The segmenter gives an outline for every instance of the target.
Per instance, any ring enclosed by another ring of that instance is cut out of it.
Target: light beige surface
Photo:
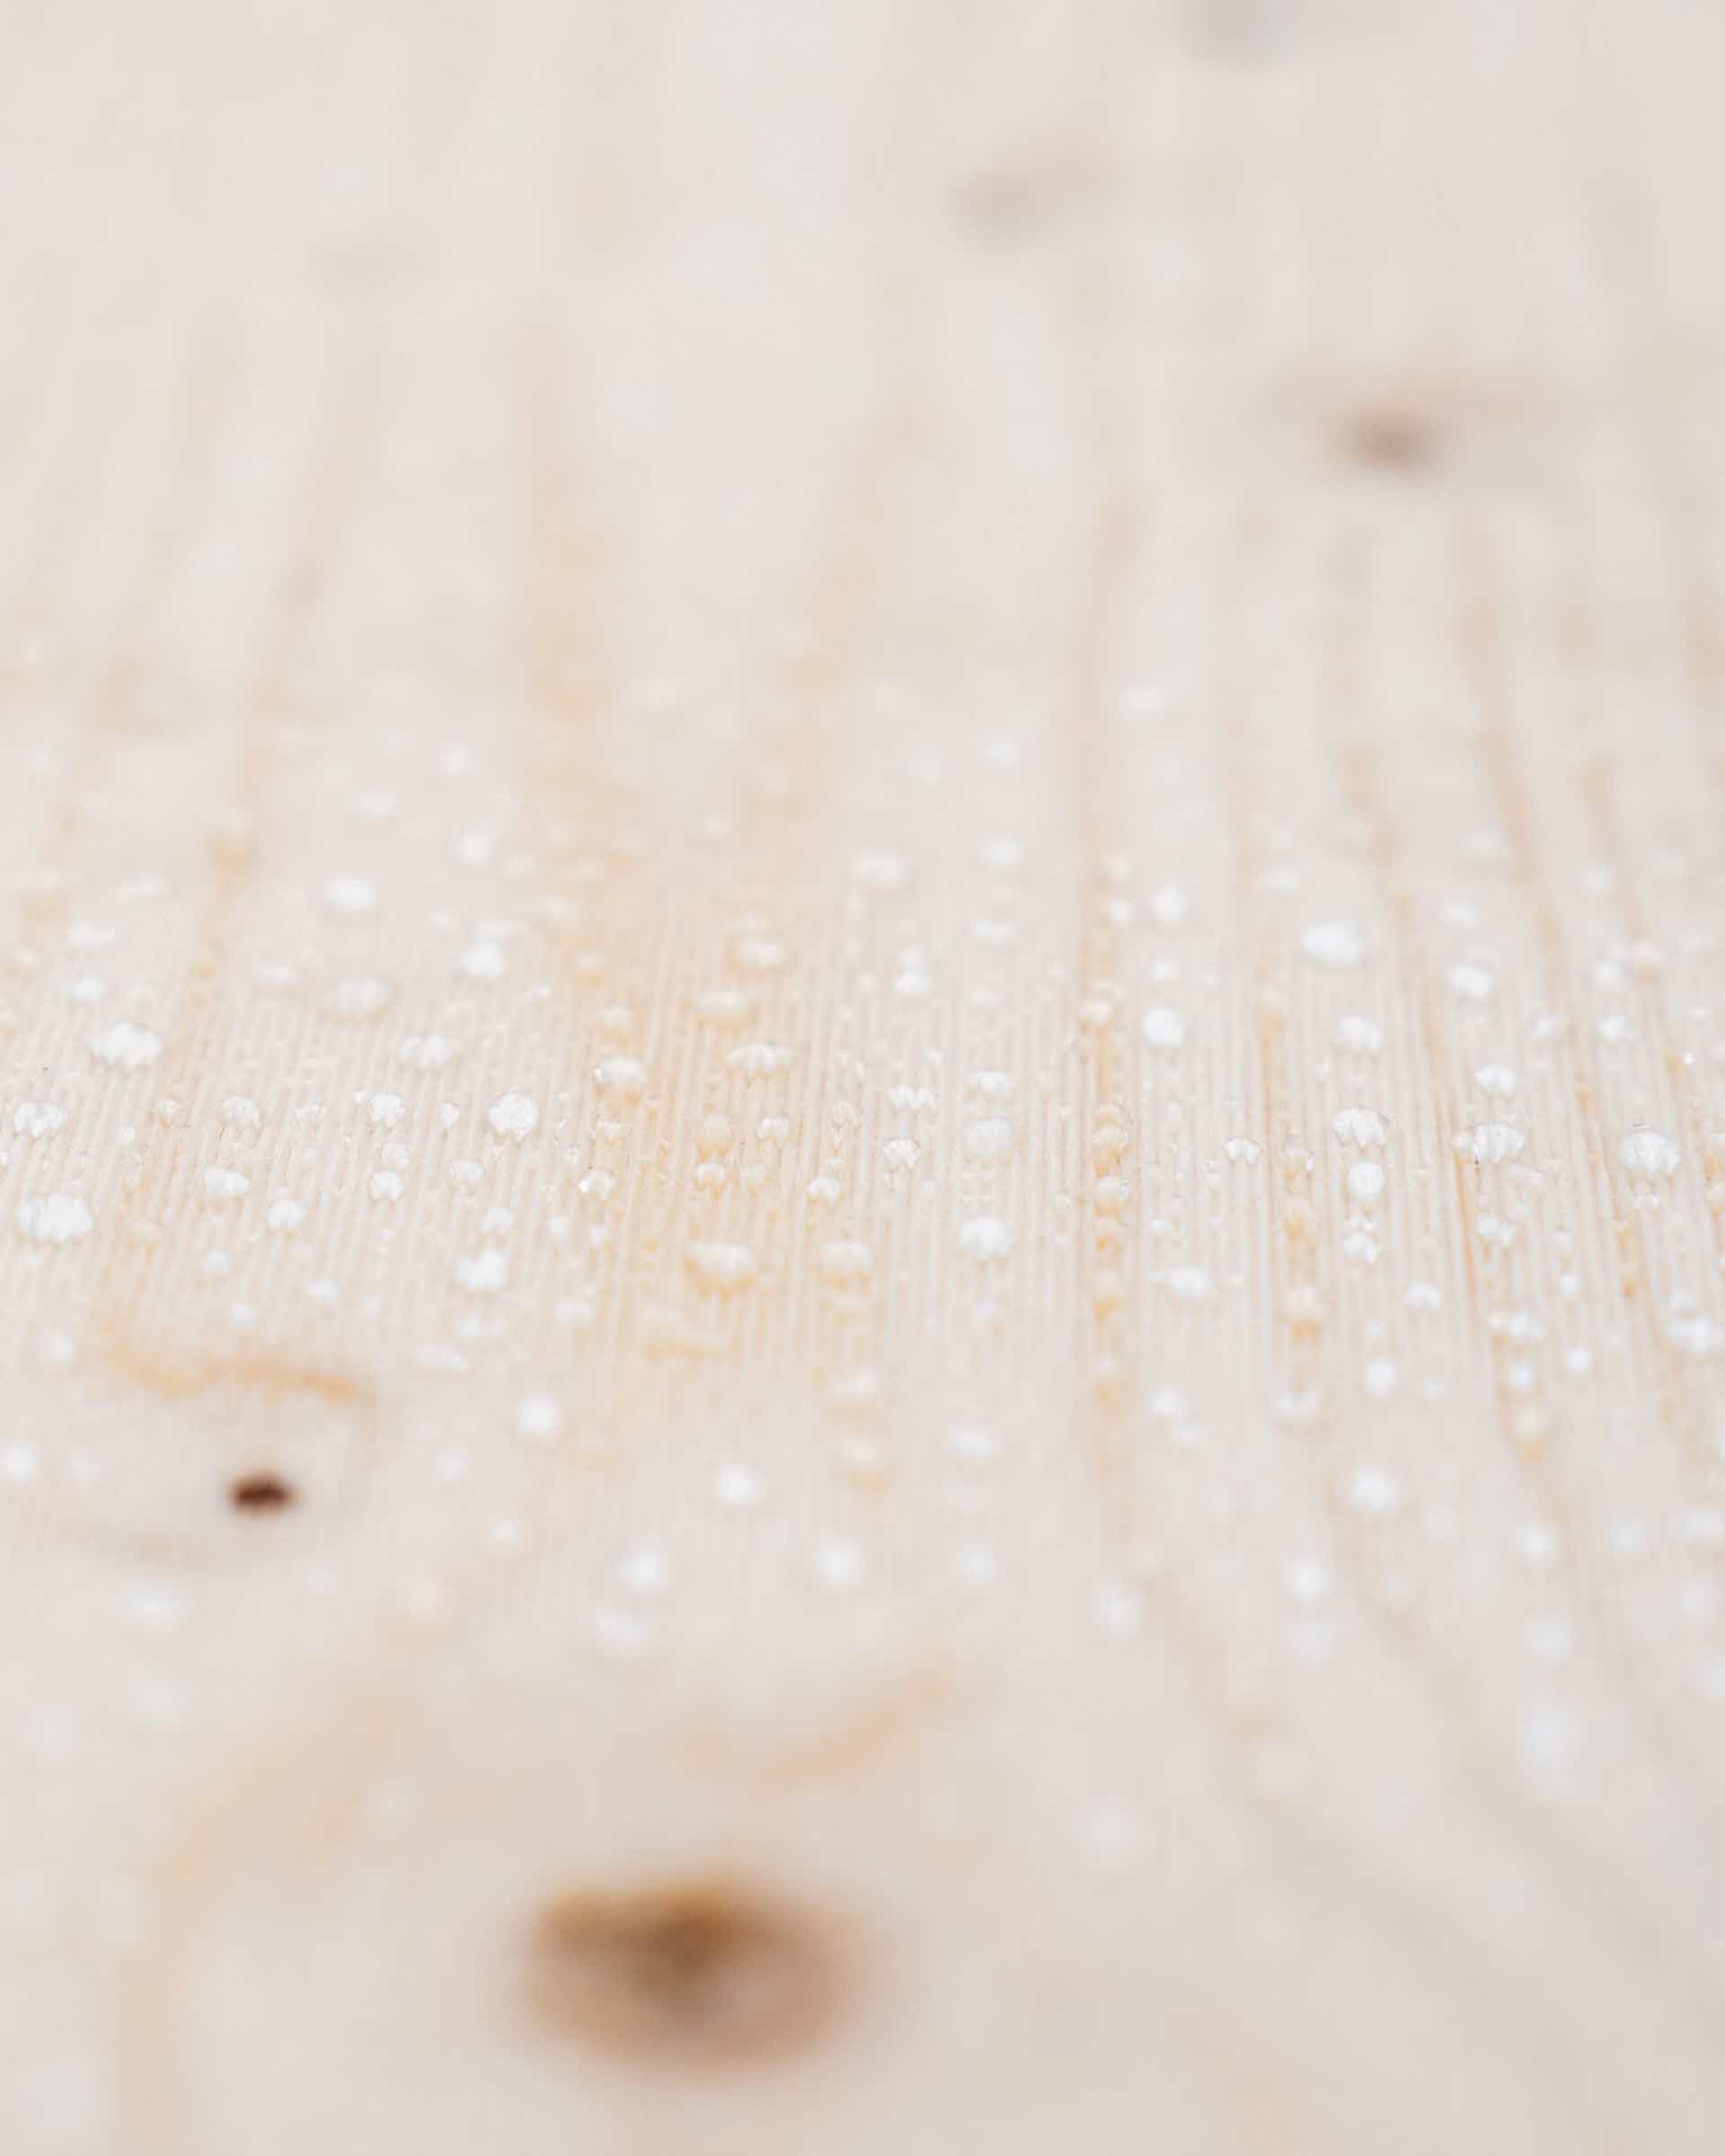
[[[1719,256],[1725,19],[1700,0],[1397,7],[827,0],[24,5],[0,13],[0,2148],[181,2156],[1040,2156],[1053,2148],[1183,2156],[1699,2156],[1725,2145],[1725,1288],[1715,1208],[1725,1202],[1725,289]],[[229,1485],[268,1473],[294,1502],[236,1509]]]

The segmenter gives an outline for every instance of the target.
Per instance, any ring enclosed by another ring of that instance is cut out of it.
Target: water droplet
[[[618,1566],[618,1579],[627,1592],[641,1597],[652,1597],[664,1594],[671,1584],[671,1568],[662,1551],[651,1545],[643,1545],[630,1552]]]
[[[533,1443],[552,1443],[561,1436],[562,1428],[562,1410],[556,1398],[549,1392],[540,1391],[524,1394],[518,1402],[515,1419],[516,1430],[520,1436]]]
[[[1383,1051],[1384,1040],[1382,1029],[1376,1021],[1365,1015],[1343,1015],[1338,1021],[1335,1038],[1338,1047],[1347,1053],[1375,1056]]]
[[[17,1208],[15,1218],[18,1232],[30,1240],[58,1245],[82,1240],[91,1233],[94,1222],[85,1200],[73,1194],[57,1192],[24,1200]]]
[[[1657,1130],[1643,1128],[1631,1132],[1621,1143],[1619,1152],[1623,1166],[1632,1176],[1643,1180],[1668,1178],[1676,1173],[1681,1160],[1679,1149],[1669,1136]]]
[[[1002,1159],[1011,1153],[1013,1144],[1013,1130],[1010,1118],[990,1117],[975,1119],[968,1125],[964,1134],[963,1147],[967,1158],[979,1161]]]
[[[624,1099],[638,1099],[645,1091],[648,1077],[647,1066],[638,1058],[627,1056],[614,1056],[604,1059],[594,1070],[595,1082],[602,1091]]]
[[[404,1039],[397,1052],[400,1060],[416,1069],[433,1070],[446,1067],[459,1052],[456,1044],[440,1035],[434,1033],[423,1036],[413,1036]]]
[[[107,1029],[92,1042],[92,1050],[99,1061],[112,1067],[136,1071],[157,1061],[164,1043],[156,1033],[126,1021],[119,1021]]]
[[[1370,1204],[1381,1197],[1385,1182],[1384,1170],[1373,1162],[1359,1162],[1351,1166],[1348,1171],[1346,1181],[1349,1195],[1360,1204]]]
[[[1370,1517],[1388,1517],[1398,1510],[1402,1503],[1399,1483],[1387,1470],[1373,1463],[1362,1463],[1354,1470],[1348,1485],[1348,1499],[1353,1508]]]
[[[1525,1148],[1525,1135],[1512,1125],[1500,1121],[1485,1121],[1476,1125],[1456,1139],[1457,1147],[1480,1164],[1498,1164],[1517,1159]]]
[[[717,1502],[730,1509],[748,1509],[759,1504],[764,1492],[760,1478],[750,1467],[739,1463],[726,1463],[716,1469],[713,1479],[713,1492]]]
[[[726,1293],[748,1286],[757,1277],[757,1262],[752,1250],[747,1245],[722,1241],[702,1241],[691,1245],[686,1253],[686,1262],[703,1286],[716,1292]]]
[[[1320,1560],[1311,1558],[1298,1558],[1289,1561],[1284,1575],[1288,1593],[1296,1600],[1308,1604],[1321,1601],[1331,1592],[1331,1580],[1328,1569]]]
[[[743,1045],[729,1052],[726,1059],[728,1067],[734,1073],[752,1078],[774,1074],[787,1069],[794,1059],[794,1050],[789,1047],[760,1042]]]
[[[1350,968],[1359,963],[1364,955],[1364,943],[1357,928],[1350,922],[1336,920],[1314,924],[1305,929],[1300,938],[1301,949],[1306,957],[1320,965],[1337,969]]]
[[[507,1284],[509,1273],[508,1259],[501,1250],[488,1249],[474,1255],[458,1259],[454,1268],[453,1276],[456,1286],[474,1294],[491,1294],[499,1293]]]
[[[703,991],[694,999],[697,1014],[708,1023],[719,1026],[733,1026],[741,1024],[753,1007],[755,999],[740,989],[729,985]]]
[[[1353,1107],[1338,1111],[1331,1127],[1339,1143],[1367,1148],[1383,1145],[1387,1141],[1388,1130],[1384,1119],[1379,1111],[1368,1107]]]
[[[499,1136],[510,1138],[519,1143],[533,1132],[539,1120],[537,1108],[530,1098],[521,1092],[506,1092],[493,1100],[488,1112],[488,1120],[491,1128]]]
[[[325,887],[324,898],[327,907],[335,914],[350,917],[359,917],[372,914],[378,899],[376,888],[370,881],[357,876],[347,875],[335,878]]]
[[[904,857],[894,853],[878,850],[862,850],[854,855],[851,866],[852,881],[860,889],[880,893],[897,893],[906,888],[910,879],[910,866]]]
[[[1202,1268],[1190,1263],[1172,1267],[1166,1274],[1164,1284],[1168,1292],[1177,1302],[1193,1305],[1209,1300],[1214,1292],[1211,1276]]]
[[[393,992],[389,983],[379,976],[360,976],[339,982],[327,996],[326,1006],[333,1016],[350,1021],[364,1021],[377,1016],[389,1003]]]
[[[1179,1012],[1167,1006],[1157,1006],[1146,1011],[1142,1023],[1143,1038],[1146,1046],[1154,1049],[1173,1050],[1182,1047],[1186,1037],[1185,1021]]]
[[[849,1592],[861,1583],[865,1568],[865,1561],[862,1551],[854,1543],[835,1542],[822,1546],[815,1554],[815,1569],[823,1585],[836,1592]]]
[[[785,945],[776,938],[756,933],[739,936],[735,946],[736,963],[746,971],[767,972],[780,970],[788,963],[789,954]]]
[[[458,968],[466,977],[478,981],[494,981],[501,977],[506,968],[505,952],[495,941],[482,940],[470,946],[458,961]]]

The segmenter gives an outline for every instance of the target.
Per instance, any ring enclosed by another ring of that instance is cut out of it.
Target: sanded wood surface
[[[1155,0],[6,0],[0,55],[0,2149],[153,2156],[1707,2156],[1725,2143],[1725,13],[1704,0],[1386,5]]]

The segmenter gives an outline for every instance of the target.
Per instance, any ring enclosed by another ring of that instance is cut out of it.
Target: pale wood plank
[[[1725,1940],[1721,995],[1725,305],[1714,245],[1725,23],[1695,4],[1382,7],[656,0],[129,9],[90,1],[0,13],[0,2145],[148,2156],[829,2151],[1708,2152],[1720,2143]]]

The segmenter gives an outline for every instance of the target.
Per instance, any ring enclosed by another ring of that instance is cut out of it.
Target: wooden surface
[[[1700,2156],[1725,2146],[1725,706],[1724,15],[1704,0],[1353,6],[1136,0],[8,2],[0,45],[0,2147],[141,2156]]]

